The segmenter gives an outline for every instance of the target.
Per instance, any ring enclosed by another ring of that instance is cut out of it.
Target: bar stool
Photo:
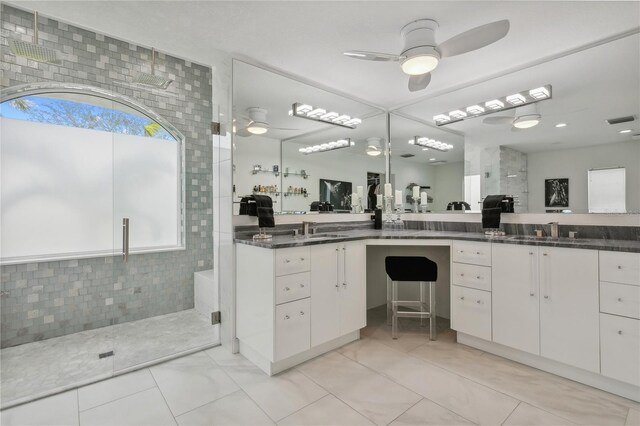
[[[392,331],[392,338],[397,340],[397,323],[399,317],[407,317],[420,318],[422,323],[425,317],[430,319],[430,340],[436,340],[436,318],[435,285],[437,278],[437,264],[425,257],[413,256],[386,256],[385,261],[385,266],[387,277],[387,320],[391,315]],[[407,301],[398,300],[397,290],[399,281],[419,282],[420,296],[420,301],[411,300]],[[419,311],[399,311],[398,306],[419,308]],[[428,311],[425,297],[427,283],[429,287],[429,302]]]

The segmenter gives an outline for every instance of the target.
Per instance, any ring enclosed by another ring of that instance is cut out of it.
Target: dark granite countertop
[[[548,237],[537,237],[517,235],[510,235],[499,237],[491,237],[480,233],[418,230],[386,231],[371,229],[359,229],[355,230],[344,230],[308,236],[276,235],[270,240],[253,241],[251,234],[240,234],[233,239],[237,243],[272,249],[295,247],[349,241],[373,239],[402,239],[406,240],[419,239],[423,240],[438,239],[477,241],[524,245],[531,245],[553,247],[560,247],[640,253],[640,241],[628,240],[565,238],[552,239]]]

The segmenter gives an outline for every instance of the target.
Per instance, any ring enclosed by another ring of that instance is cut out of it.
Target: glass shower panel
[[[0,213],[2,233],[0,248],[2,264],[2,347],[0,351],[2,406],[112,376],[113,369],[111,321],[112,299],[104,287],[111,284],[113,243],[112,239],[113,201],[112,168],[113,132],[91,128],[88,121],[99,115],[92,104],[51,93],[20,97],[1,103],[0,171]],[[111,109],[111,101],[101,100],[101,109]],[[82,112],[86,121],[78,120]]]

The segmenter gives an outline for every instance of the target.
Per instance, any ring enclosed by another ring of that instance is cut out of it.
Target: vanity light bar
[[[306,155],[320,152],[324,152],[334,150],[351,147],[355,145],[355,142],[348,138],[347,139],[343,139],[326,143],[309,146],[301,148],[297,151]]]
[[[311,106],[311,105],[300,103],[294,103],[291,110],[289,111],[289,115],[292,116],[335,125],[351,129],[355,129],[358,125],[362,123],[361,119],[342,114],[332,111],[327,112],[325,109]]]
[[[493,113],[499,111],[507,110],[552,98],[552,89],[551,85],[547,85],[516,93],[471,105],[467,107],[453,110],[448,113],[437,114],[432,117],[437,126],[441,126],[468,119]]]
[[[436,151],[446,152],[453,149],[453,145],[425,137],[414,136],[414,138],[409,140],[408,143],[412,145],[416,145],[431,149],[438,150]]]

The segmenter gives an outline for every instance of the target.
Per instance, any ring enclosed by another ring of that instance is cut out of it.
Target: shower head
[[[133,84],[154,88],[161,89],[167,89],[169,85],[173,82],[173,80],[164,78],[159,76],[156,76],[154,72],[155,66],[155,50],[156,49],[152,48],[152,52],[151,73],[147,73],[141,72],[137,74],[133,80]]]
[[[39,62],[54,64],[59,64],[62,62],[56,50],[45,47],[38,44],[38,13],[34,11],[34,34],[32,43],[16,39],[11,39],[9,43],[9,47],[12,54]]]
[[[57,51],[37,44],[14,39],[10,39],[10,50],[14,55],[24,57],[39,62],[54,64],[60,64],[61,62]]]

